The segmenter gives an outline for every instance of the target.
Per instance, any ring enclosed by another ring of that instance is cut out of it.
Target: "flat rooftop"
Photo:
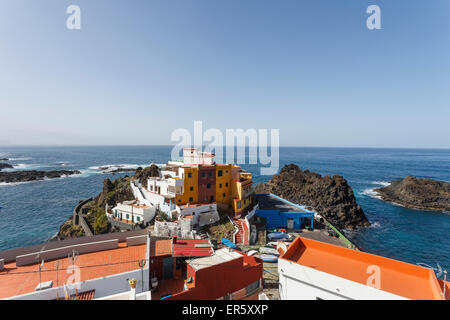
[[[220,264],[226,262],[237,259],[242,257],[243,255],[233,250],[227,248],[223,248],[215,251],[214,255],[206,257],[196,258],[187,260],[187,263],[193,267],[196,271],[205,268]]]
[[[34,292],[37,285],[41,282],[53,281],[53,287],[61,286],[71,275],[66,272],[68,266],[72,264],[67,257],[49,261],[45,261],[41,273],[41,281],[39,275],[39,265],[35,264],[26,266],[16,266],[15,262],[5,264],[3,271],[0,271],[0,299],[2,299],[24,294]],[[108,276],[120,273],[127,272],[139,269],[138,260],[146,258],[146,244],[131,246],[127,246],[125,242],[119,242],[119,248],[89,253],[79,255],[75,262],[81,271],[80,280],[84,281]],[[56,264],[59,264],[57,272],[56,270]]]
[[[256,197],[260,210],[278,210],[281,212],[289,212],[312,213],[309,211],[288,201],[278,197],[272,194],[256,194]]]
[[[176,239],[176,243],[172,243],[172,257],[195,257],[210,256],[214,254],[213,244],[207,239]]]
[[[431,269],[363,252],[345,248],[301,237],[297,237],[294,242],[290,245],[286,253],[281,256],[280,259],[291,261],[300,265],[340,277],[352,281],[366,285],[368,276],[367,271],[368,267],[374,265],[380,267],[381,277],[381,290],[410,299],[427,300],[442,300],[442,287]]]

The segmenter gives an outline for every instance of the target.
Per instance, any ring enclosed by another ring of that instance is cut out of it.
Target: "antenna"
[[[146,259],[142,259],[138,261],[138,264],[141,269],[141,292],[144,292],[144,284],[143,277],[144,279],[143,272],[143,267],[144,267],[146,263]]]
[[[72,265],[72,274],[74,273],[75,269],[75,262],[78,258],[79,256],[79,252],[75,250],[72,250],[72,254],[69,253],[68,256],[69,263],[73,264]],[[79,288],[75,287],[75,295],[77,298],[78,294],[78,289]],[[66,295],[67,297],[67,294]]]
[[[44,270],[44,259],[42,259],[40,264],[39,265],[39,290],[41,290],[42,286],[41,271]]]
[[[58,287],[58,283],[59,281],[58,276],[58,272],[60,264],[60,262],[61,261],[57,260],[54,265],[55,265],[56,273],[56,287]],[[59,300],[58,290],[57,289],[56,294],[57,300]]]

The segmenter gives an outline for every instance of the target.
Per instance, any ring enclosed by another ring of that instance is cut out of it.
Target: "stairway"
[[[233,222],[238,229],[239,230],[235,238],[236,240],[236,244],[239,244],[248,245],[249,231],[246,224],[244,219],[234,219]]]

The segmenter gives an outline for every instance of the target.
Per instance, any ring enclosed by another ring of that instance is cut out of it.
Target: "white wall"
[[[181,216],[186,216],[191,215],[193,220],[193,224],[201,226],[210,224],[214,223],[220,219],[219,215],[217,211],[217,207],[216,204],[208,204],[204,205],[192,207],[180,208],[179,212]]]
[[[297,264],[297,263],[280,258],[278,261],[280,300],[315,300],[318,298],[322,299],[339,300],[401,300],[406,298],[387,292],[364,285],[360,283],[335,276],[330,274]]]

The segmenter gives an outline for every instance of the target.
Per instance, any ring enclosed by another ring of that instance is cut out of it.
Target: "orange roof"
[[[89,291],[81,292],[77,294],[74,294],[69,297],[70,300],[90,300],[94,299],[95,294],[95,290],[91,290]]]
[[[81,281],[89,280],[139,269],[138,260],[146,258],[146,244],[127,247],[125,242],[122,242],[117,249],[106,250],[92,253],[80,254],[75,263],[81,269]],[[0,299],[6,298],[33,292],[39,283],[39,269],[38,264],[26,266],[16,266],[15,262],[5,264],[4,270],[0,272]],[[63,258],[50,261],[45,261],[41,274],[41,282],[53,281],[53,287],[61,286],[71,275],[66,272],[67,268],[71,263],[68,258]],[[56,262],[59,261],[58,272],[56,270]],[[56,282],[57,274],[58,273],[58,283]]]
[[[300,237],[297,237],[280,259],[291,261],[307,267],[311,268],[366,285],[369,274],[367,273],[368,267],[374,265],[380,267],[381,277],[380,290],[386,291],[396,295],[411,299],[428,300],[442,300],[442,291],[441,286],[432,270],[411,264],[371,254]]]

